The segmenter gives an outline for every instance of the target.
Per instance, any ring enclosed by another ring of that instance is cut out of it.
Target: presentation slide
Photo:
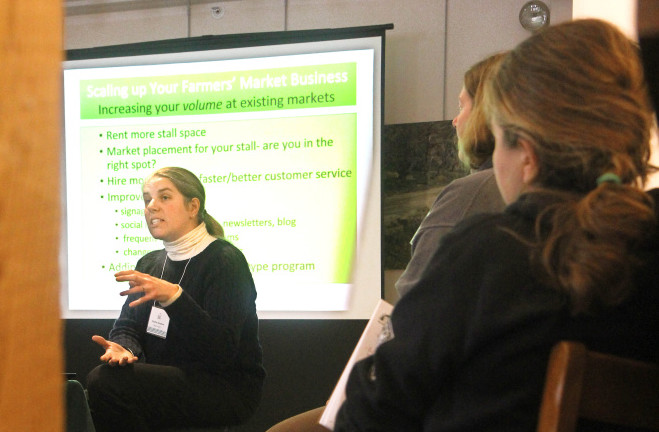
[[[127,287],[114,281],[113,273],[134,268],[139,258],[150,251],[163,248],[162,242],[151,237],[144,221],[144,204],[141,187],[145,177],[160,167],[181,166],[195,173],[206,188],[206,210],[224,227],[225,237],[245,254],[258,290],[257,306],[260,318],[368,318],[381,294],[379,187],[379,120],[374,103],[379,84],[375,48],[341,50],[213,60],[181,61],[131,58],[133,64],[109,65],[76,61],[66,62],[63,73],[66,212],[65,273],[62,305],[64,318],[116,318],[125,298],[117,294]],[[369,262],[356,269],[355,262]]]

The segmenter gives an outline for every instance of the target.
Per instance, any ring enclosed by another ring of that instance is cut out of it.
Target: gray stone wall
[[[392,125],[385,125],[383,132],[382,155],[382,174],[383,252],[384,270],[405,269],[410,256],[409,242],[438,194],[450,181],[468,174],[468,171],[458,159],[455,132],[450,121],[429,122]]]

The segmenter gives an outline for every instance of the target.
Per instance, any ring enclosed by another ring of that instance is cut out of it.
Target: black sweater
[[[198,381],[200,385],[211,386],[215,380],[227,381],[239,393],[251,398],[260,393],[265,373],[262,364],[262,352],[258,337],[258,319],[255,305],[256,291],[248,265],[242,253],[230,243],[223,240],[215,240],[203,251],[191,259],[180,282],[187,260],[177,261],[167,260],[162,278],[173,283],[179,283],[184,292],[175,302],[165,308],[170,320],[166,339],[145,333],[153,302],[130,308],[128,304],[143,294],[129,296],[110,334],[110,339],[133,351],[141,362],[179,367],[187,373],[191,380]],[[166,254],[164,249],[148,253],[137,262],[136,270],[160,278]]]

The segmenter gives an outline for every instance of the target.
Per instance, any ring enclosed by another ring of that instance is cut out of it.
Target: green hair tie
[[[619,176],[611,172],[608,172],[603,174],[597,178],[596,183],[597,185],[601,185],[603,183],[612,183],[620,185],[622,182]]]

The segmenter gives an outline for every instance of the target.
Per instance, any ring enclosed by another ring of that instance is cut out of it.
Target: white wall
[[[518,12],[526,0],[240,0],[209,3],[193,2],[188,19],[188,8],[181,1],[171,2],[178,6],[126,10],[122,12],[92,13],[94,4],[110,4],[118,0],[85,1],[91,5],[85,15],[68,15],[65,24],[65,48],[70,49],[211,34],[224,34],[345,27],[393,23],[395,28],[387,33],[385,60],[385,124],[411,123],[451,119],[457,112],[457,98],[465,69],[488,54],[510,48],[529,34],[518,23]],[[552,23],[571,18],[573,0],[545,0],[552,10]],[[219,19],[213,18],[210,8],[215,6],[223,7],[224,16]],[[82,0],[68,0],[67,5],[79,4]]]
[[[572,15],[574,19],[583,18],[599,18],[614,23],[631,38],[637,39],[636,28],[636,0],[573,0],[573,11]]]
[[[453,118],[458,113],[458,95],[462,86],[464,72],[473,64],[483,58],[500,51],[511,49],[531,34],[519,24],[519,11],[528,0],[507,0],[503,1],[483,0],[448,0],[447,29],[447,60],[445,112],[443,118],[448,119]],[[572,0],[543,0],[550,9],[550,24],[571,20],[572,11]]]
[[[289,30],[331,27],[339,27],[393,23],[395,28],[387,33],[385,59],[385,124],[409,123],[425,121],[441,120],[443,93],[442,77],[444,54],[445,0],[414,0],[408,1],[382,0],[289,0]]]

